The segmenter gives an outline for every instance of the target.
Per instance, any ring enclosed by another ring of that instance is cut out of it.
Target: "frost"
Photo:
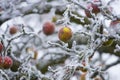
[[[1,52],[1,56],[10,56],[14,60],[13,64],[17,59],[20,63],[15,73],[11,68],[7,70],[2,68],[3,66],[0,65],[0,79],[5,80],[61,80],[72,80],[74,79],[79,80],[82,74],[86,74],[85,75],[86,80],[91,80],[97,78],[108,80],[110,78],[107,69],[119,63],[119,60],[113,62],[113,64],[107,59],[111,57],[106,58],[106,53],[115,55],[118,57],[120,56],[119,51],[120,53],[120,23],[113,26],[109,25],[110,21],[119,20],[120,16],[119,11],[119,0],[111,0],[107,1],[101,0],[100,1],[96,0],[44,0],[17,0],[0,0],[0,40],[3,45],[3,51]],[[59,40],[58,31],[65,26],[70,27],[73,31],[72,37],[69,41],[65,43]],[[43,24],[47,21],[55,23],[55,30],[52,35],[46,36],[43,32]],[[87,5],[91,3],[97,5],[100,10],[100,13],[93,13],[93,8],[87,9]],[[13,35],[9,33],[10,26],[16,26],[19,31]],[[104,44],[112,38],[113,39],[112,44],[105,46]],[[90,12],[91,18],[88,18],[85,13],[85,10],[87,10]],[[106,64],[108,60],[111,64]],[[93,57],[98,54],[95,59]]]

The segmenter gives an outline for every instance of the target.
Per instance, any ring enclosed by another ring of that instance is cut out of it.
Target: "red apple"
[[[95,13],[96,14],[100,12],[100,9],[97,4],[95,4],[91,3],[87,5],[87,10],[85,10],[85,13],[87,17],[91,17],[90,10],[91,9],[92,9],[92,13]],[[94,3],[99,2],[98,0],[95,0]]]
[[[3,68],[6,69],[10,68],[12,66],[13,62],[13,61],[9,56],[5,56],[3,59]]]
[[[7,69],[11,67],[13,63],[13,60],[8,56],[0,56],[0,67],[1,67],[5,69]]]
[[[55,27],[54,23],[50,22],[45,22],[43,25],[43,33],[46,35],[50,35],[54,33]]]
[[[18,30],[16,26],[12,26],[11,28],[10,26],[9,33],[13,35],[13,34],[17,33]]]

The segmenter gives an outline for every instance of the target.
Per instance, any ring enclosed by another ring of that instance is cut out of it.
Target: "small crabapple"
[[[50,35],[54,33],[55,27],[54,23],[50,22],[45,22],[43,25],[43,33],[46,35]]]
[[[13,63],[11,67],[10,68],[11,71],[16,72],[17,72],[20,65],[21,65],[20,61],[16,60],[13,59]]]
[[[100,12],[100,9],[97,4],[95,4],[91,3],[87,5],[87,10],[85,10],[85,13],[87,17],[92,17],[90,11],[90,9],[92,9],[92,13],[95,13],[96,14]],[[99,1],[94,1],[94,3],[98,2]]]
[[[3,64],[3,68],[6,69],[10,68],[12,66],[13,62],[13,61],[9,56],[5,56],[4,59]]]
[[[9,32],[12,36],[14,34],[17,33],[18,30],[16,26],[12,26],[11,28],[10,26]]]
[[[0,67],[6,69],[10,68],[12,66],[13,62],[13,60],[8,56],[0,56]]]
[[[72,32],[71,28],[68,27],[64,27],[60,29],[58,35],[59,39],[64,42],[68,42],[71,38],[72,36]]]

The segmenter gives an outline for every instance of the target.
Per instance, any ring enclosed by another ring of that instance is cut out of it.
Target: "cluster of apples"
[[[94,13],[95,15],[99,13],[100,13],[100,8],[98,4],[96,3],[100,3],[100,0],[93,0],[93,3],[89,3],[87,6],[87,9],[85,11],[86,16],[89,18],[93,17],[92,16],[91,14]],[[120,26],[119,28],[120,24],[120,20],[113,20],[112,22],[111,20],[110,26],[111,30],[112,28],[114,32],[115,30],[115,34],[116,33],[120,34]],[[103,46],[109,46],[113,43],[114,39],[112,38],[108,39],[107,41],[103,42]],[[110,8],[111,8],[111,7],[110,6]],[[92,13],[90,13],[90,12],[91,12]]]
[[[59,40],[60,40],[66,43],[69,42],[73,34],[71,28],[66,26],[63,27],[59,30],[58,35]],[[55,30],[55,26],[54,23],[50,22],[45,22],[43,25],[43,33],[48,36],[48,35],[52,35],[53,34]],[[115,28],[115,25],[116,27],[119,23],[120,25],[120,20],[113,20],[115,21],[111,21],[110,27],[113,28]],[[107,46],[112,44],[114,39],[110,39],[112,38],[108,39],[108,41],[105,41],[103,44],[103,46]]]
[[[67,42],[71,39],[72,35],[72,30],[68,27],[64,27],[60,29],[58,33],[58,36],[61,41],[66,42]],[[14,71],[14,70],[13,67],[14,69],[13,65],[14,63],[11,57],[7,56],[0,56],[0,68],[9,69],[9,68]],[[44,22],[43,29],[43,33],[48,36],[48,35],[52,35],[54,33],[55,29],[55,27],[54,23],[50,22],[46,22],[45,24]],[[16,26],[13,26],[9,27],[9,34],[13,35],[17,33],[18,32],[18,28]],[[0,43],[0,52],[2,52],[4,47],[2,43]]]
[[[8,69],[12,67],[13,61],[11,57],[7,56],[1,56],[0,54],[0,68]],[[18,30],[16,26],[11,26],[9,29],[9,34],[14,35],[12,34],[16,34]],[[0,45],[0,53],[2,53],[4,46],[1,42]]]
[[[72,31],[70,27],[64,26],[66,27],[63,27],[59,30],[58,35],[59,39],[64,42],[66,43],[67,42],[71,39],[72,35]],[[54,23],[50,22],[45,22],[43,25],[43,33],[48,36],[48,35],[52,35],[53,34],[55,30],[55,26]]]

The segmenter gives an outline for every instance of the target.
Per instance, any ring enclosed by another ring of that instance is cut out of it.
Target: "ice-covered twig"
[[[0,68],[0,79],[4,79],[5,77],[6,80],[10,80],[8,75],[2,70]]]
[[[63,46],[57,43],[53,43],[49,41],[48,44],[50,44],[52,46],[58,46],[64,50],[76,53],[76,54],[80,54],[78,53],[80,52],[72,49],[67,48],[67,46]]]
[[[104,71],[110,68],[115,65],[119,64],[120,63],[120,59],[118,59],[118,60],[112,63],[105,66],[102,70]]]
[[[114,52],[120,52],[120,47],[117,43],[116,48],[115,50],[114,48]]]

